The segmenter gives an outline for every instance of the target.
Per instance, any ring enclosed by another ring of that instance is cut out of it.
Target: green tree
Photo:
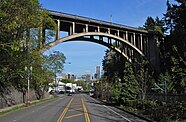
[[[0,57],[1,55],[0,63],[1,61],[0,66],[2,70],[0,70],[1,77],[0,80],[2,86],[4,86],[3,90],[8,87],[13,83],[17,82],[16,86],[17,88],[24,87],[23,81],[24,73],[24,67],[26,63],[25,54],[23,45],[25,40],[25,45],[27,40],[28,43],[28,39],[29,40],[25,34],[28,29],[32,27],[36,27],[36,23],[39,23],[39,8],[41,8],[38,2],[39,1],[33,0],[24,1],[18,0],[3,0],[5,1],[1,1],[0,8],[0,27],[1,25],[0,32]]]
[[[122,79],[122,78],[124,74],[124,71],[123,73],[125,66],[125,61],[124,57],[120,54],[117,53],[112,50],[109,51],[108,49],[106,52],[106,54],[102,62],[103,64],[104,75],[106,76],[109,81],[114,82],[116,82],[114,81],[118,78]]]
[[[83,86],[81,87],[85,90],[90,90],[91,88],[89,84],[88,85],[89,81],[81,80],[79,80],[75,82],[78,86]]]
[[[169,93],[173,93],[173,84],[170,74],[169,75],[167,71],[165,74],[160,73],[162,74],[160,74],[156,83],[161,89],[157,89],[156,92],[158,92],[164,94],[164,89],[165,91],[164,86],[164,82],[166,77],[166,92]],[[153,87],[156,88],[156,86]]]
[[[19,91],[23,92],[23,96],[25,96],[27,85],[26,79],[28,78],[28,74],[25,70],[25,66],[29,67],[33,65],[33,78],[32,80],[36,83],[38,80],[35,81],[35,77],[39,76],[42,80],[47,76],[41,76],[37,75],[41,73],[35,71],[41,71],[42,63],[39,50],[37,49],[40,45],[40,43],[45,39],[40,39],[39,34],[39,27],[47,28],[51,28],[51,27],[55,28],[55,22],[50,18],[48,14],[41,6],[37,0],[2,0],[0,6],[0,27],[1,25],[0,32],[0,74],[0,92],[2,93],[9,90],[10,87],[13,86]],[[32,30],[37,30],[36,33]]]
[[[151,17],[147,17],[146,21],[144,25],[145,29],[146,29],[150,31],[154,31],[155,29],[155,22],[153,18]]]
[[[163,36],[165,32],[165,23],[162,18],[161,21],[158,16],[155,18],[155,31],[157,31]]]
[[[186,47],[185,49],[186,43],[186,15],[185,17],[186,9],[186,5],[185,1],[177,0],[178,3],[172,4],[171,5],[169,1],[167,1],[167,11],[165,15],[164,20],[166,24],[166,29],[168,34],[165,41],[165,49],[166,63],[166,67],[168,71],[172,76],[172,80],[175,92],[175,93],[180,94],[184,94],[186,90],[185,89],[186,83],[185,85],[186,77],[186,68],[185,70],[186,62]]]
[[[60,81],[66,84],[67,83],[74,83],[72,79],[63,79]]]
[[[141,69],[137,70],[136,78],[138,82],[139,86],[140,94],[140,98],[143,102],[146,98],[146,94],[150,85],[149,82],[151,76],[149,74],[148,65],[149,65],[147,61],[143,60],[140,60],[143,62],[139,62],[139,66],[140,68]]]
[[[103,85],[102,89],[108,94],[109,91],[110,93],[111,94],[106,96],[111,96],[112,103],[114,100],[117,104],[121,104],[129,101],[130,100],[134,100],[138,98],[140,88],[139,85],[138,80],[136,80],[136,76],[134,72],[134,68],[128,61],[121,56],[123,55],[118,54],[112,50],[107,50],[103,61],[104,77],[104,81],[102,78],[102,84],[100,85]],[[110,86],[112,86],[108,88],[108,86]],[[109,85],[108,84],[109,82]]]
[[[124,83],[122,85],[122,98],[124,101],[125,102],[129,101],[130,100],[134,100],[138,99],[138,97],[140,89],[138,81],[136,79],[135,73],[134,73],[132,65],[128,62],[126,62],[125,66],[124,75],[124,79],[123,77]]]
[[[44,56],[45,60],[45,65],[44,66],[48,69],[52,71],[54,74],[56,78],[57,74],[58,73],[62,73],[64,67],[63,63],[64,65],[66,58],[63,53],[62,53],[58,51],[54,51],[53,53],[48,55],[49,56]]]
[[[147,17],[145,24],[143,26],[146,30],[151,31],[157,32],[161,35],[163,36],[165,32],[165,26],[164,28],[165,24],[165,23],[163,19],[159,19],[158,15],[154,20],[153,18],[149,16],[150,17]]]

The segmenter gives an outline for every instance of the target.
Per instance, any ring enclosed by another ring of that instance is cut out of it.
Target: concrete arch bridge
[[[82,41],[88,41],[100,44],[113,49],[118,52],[122,54],[126,59],[132,63],[137,60],[140,60],[140,56],[148,60],[156,72],[159,72],[160,68],[160,57],[159,42],[163,39],[157,33],[149,32],[145,30],[127,26],[122,25],[104,21],[94,19],[85,17],[58,12],[49,10],[51,16],[55,21],[57,25],[56,33],[56,37],[55,41],[47,43],[43,42],[43,47],[41,48],[42,52],[46,51],[52,47],[64,42],[81,40]],[[45,29],[41,28],[40,31],[41,35],[45,36]],[[61,32],[63,32],[67,33],[67,36],[61,37]]]

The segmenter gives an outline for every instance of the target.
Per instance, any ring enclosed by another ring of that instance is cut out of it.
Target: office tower
[[[96,69],[97,79],[101,78],[100,77],[100,66],[96,66]]]

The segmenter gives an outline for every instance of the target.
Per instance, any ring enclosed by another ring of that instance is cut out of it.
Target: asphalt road
[[[0,116],[0,122],[146,122],[134,116],[124,112],[116,108],[109,106],[103,104],[97,100],[92,98],[87,95],[83,94],[75,94],[71,96],[62,95],[60,98],[48,101],[44,103],[33,106],[28,107],[8,114],[3,116]]]

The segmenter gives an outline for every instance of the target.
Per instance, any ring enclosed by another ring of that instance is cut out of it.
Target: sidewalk
[[[21,106],[26,105],[26,103],[20,103],[22,104],[13,105],[9,107],[7,107],[0,109],[0,113],[6,111],[10,110],[16,107],[20,107]],[[40,101],[38,100],[33,100],[35,101],[31,101],[31,104],[34,102]]]
[[[20,103],[22,104],[13,105],[9,107],[7,107],[0,109],[0,113],[6,111],[10,110],[16,107],[20,107],[21,106],[26,105],[26,103]],[[31,105],[27,105],[29,106],[33,106],[32,105],[32,103],[42,101],[40,100],[45,100],[43,99],[39,100],[35,100],[31,101],[30,102]],[[53,98],[55,96],[50,96],[47,98],[44,99],[48,99],[48,100]]]
[[[16,107],[18,107],[24,105],[24,103],[16,105],[13,105],[9,107],[7,107],[0,109],[0,113],[6,111],[10,110]]]

